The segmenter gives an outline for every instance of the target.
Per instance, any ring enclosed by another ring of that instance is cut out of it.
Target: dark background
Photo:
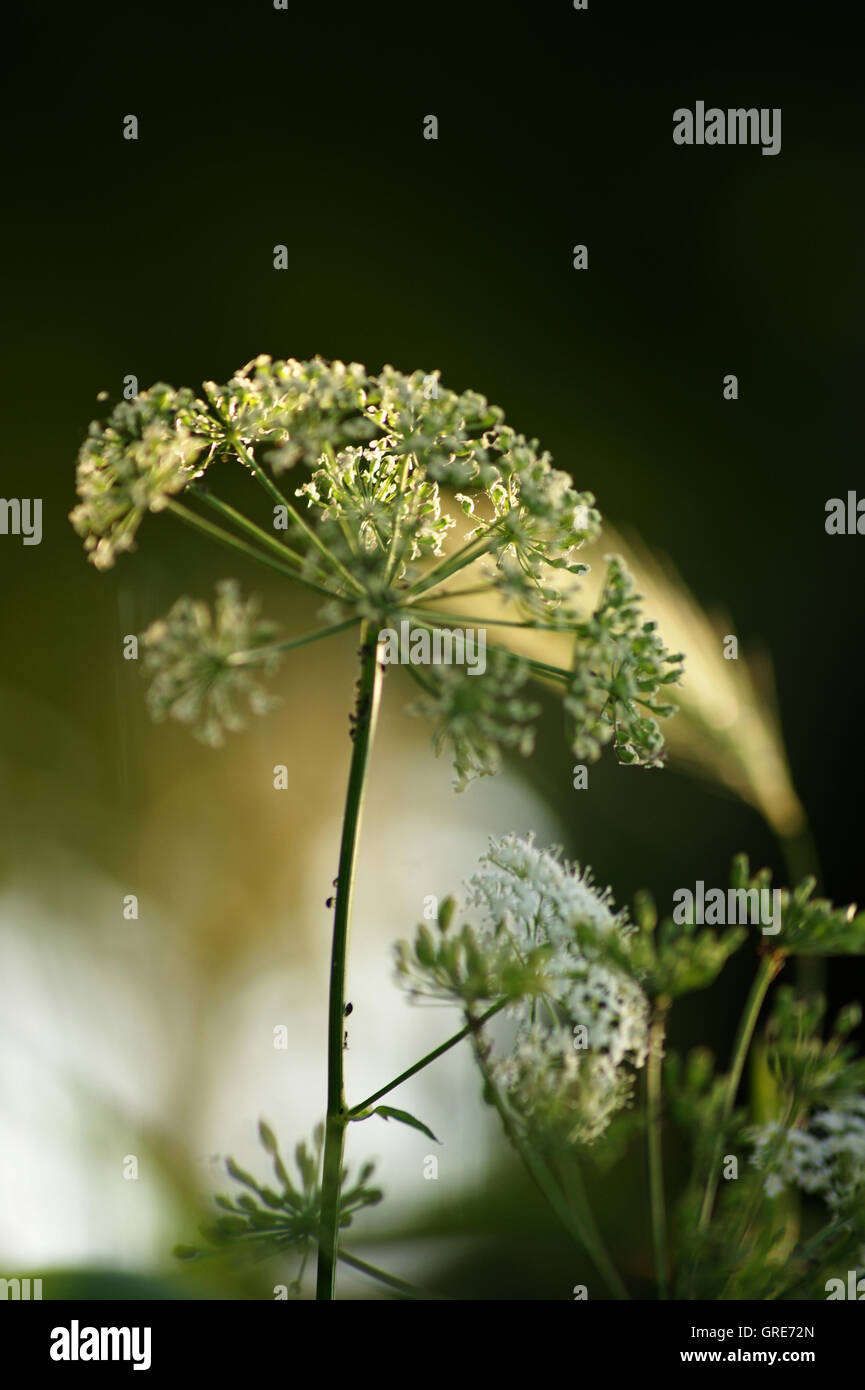
[[[847,5],[589,3],[398,5],[209,4],[65,6],[35,2],[4,23],[3,495],[44,497],[42,546],[0,537],[0,624],[4,701],[1,863],[60,814],[33,769],[64,759],[70,774],[111,788],[116,694],[106,653],[116,639],[118,603],[139,623],[159,614],[191,574],[219,575],[222,564],[168,522],[148,520],[148,560],[97,576],[65,518],[74,501],[74,458],[101,388],[118,397],[125,374],[181,385],[225,377],[258,352],[441,370],[446,386],[481,390],[597,496],[602,512],[668,554],[701,601],[726,607],[744,644],[760,638],[772,655],[793,779],[811,819],[827,895],[844,902],[862,895],[863,664],[860,618],[863,538],[825,535],[825,500],[862,486],[863,207],[862,15]],[[663,900],[681,882],[724,882],[729,857],[740,848],[781,871],[779,849],[757,815],[676,771],[644,777],[604,767],[595,819],[580,832],[624,898],[645,883]],[[773,158],[754,147],[679,148],[672,143],[672,111],[703,99],[707,105],[782,107],[782,150]],[[546,739],[529,776],[562,808],[573,807],[567,762]],[[107,751],[103,767],[84,766],[45,729],[46,710]],[[110,864],[135,813],[135,791],[127,788],[121,814],[94,852]],[[862,974],[845,966],[831,986],[839,1004],[863,988]],[[67,810],[61,833],[83,844],[93,825]],[[588,245],[589,271],[572,270],[573,244]],[[739,401],[722,400],[724,374],[739,376]],[[138,141],[122,139],[123,116],[139,117]],[[273,270],[274,244],[288,246],[289,270]],[[422,139],[423,117],[438,116],[439,140]],[[721,1005],[718,1045],[734,1025]]]

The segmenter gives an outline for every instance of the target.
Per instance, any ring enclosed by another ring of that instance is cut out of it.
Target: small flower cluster
[[[490,1078],[502,1091],[539,1149],[554,1148],[560,1145],[590,1145],[601,1137],[616,1114],[629,1104],[633,1093],[633,1076],[627,1068],[616,1066],[610,1058],[599,1053],[582,1054],[575,1050],[573,1034],[567,1029],[528,1023],[518,1034],[507,1056],[488,1062]]]
[[[433,745],[437,754],[448,744],[453,752],[456,790],[462,790],[476,777],[495,774],[501,769],[503,749],[512,749],[525,756],[533,752],[534,730],[531,723],[539,715],[541,707],[537,702],[525,699],[520,693],[530,674],[527,664],[503,648],[489,648],[487,655],[487,669],[480,677],[457,665],[429,665],[417,679],[425,691],[409,709],[410,713],[427,718],[436,726]]]
[[[601,601],[589,620],[575,624],[576,641],[574,660],[564,703],[572,728],[572,748],[577,758],[596,759],[603,745],[613,739],[619,762],[655,767],[662,766],[664,741],[658,720],[673,715],[676,707],[658,699],[660,689],[681,680],[683,655],[668,653],[651,620],[643,622],[632,578],[620,560],[612,556]]]
[[[179,391],[159,383],[130,401],[117,404],[106,426],[91,422],[87,438],[80,451],[77,470],[77,491],[81,500],[69,516],[75,530],[83,538],[89,559],[100,570],[112,567],[118,554],[134,549],[135,534],[146,511],[161,511],[169,497],[183,490],[201,470],[195,464],[208,442],[195,433],[195,405],[192,391]]]
[[[865,1196],[865,1096],[844,1096],[835,1106],[815,1111],[805,1127],[787,1127],[777,1124],[770,1124],[752,1132],[754,1151],[751,1161],[765,1172],[765,1190],[768,1196],[778,1195],[788,1184],[798,1188],[803,1192],[820,1197],[833,1210],[842,1209]]]
[[[626,913],[614,911],[610,888],[599,889],[593,882],[591,872],[562,859],[558,848],[538,849],[531,834],[523,838],[513,833],[492,841],[477,870],[466,883],[468,902],[483,911],[486,919],[519,929],[536,940],[546,940],[553,945],[567,948],[572,945],[574,924],[586,924],[601,935],[612,931],[627,932]]]
[[[376,422],[365,415],[369,379],[363,366],[316,358],[308,362],[273,360],[264,354],[244,366],[223,386],[207,381],[202,386],[211,419],[209,430],[214,438],[223,441],[239,440],[249,445],[259,445],[276,475],[300,463],[312,467],[321,456],[351,441],[370,440],[377,432]]]
[[[295,1163],[301,1179],[299,1186],[293,1182],[280,1155],[276,1139],[269,1126],[262,1121],[259,1126],[259,1136],[262,1146],[272,1159],[279,1191],[259,1182],[230,1159],[226,1160],[226,1170],[232,1179],[248,1191],[238,1196],[217,1195],[214,1200],[224,1214],[202,1225],[201,1233],[210,1249],[183,1244],[174,1248],[178,1259],[190,1260],[229,1249],[261,1259],[295,1248],[306,1256],[318,1240],[322,1196],[320,1179],[324,1132],[323,1124],[316,1127],[311,1150],[303,1141],[295,1147]],[[339,1222],[340,1230],[350,1226],[357,1212],[382,1200],[383,1192],[368,1185],[376,1165],[369,1161],[362,1166],[356,1181],[350,1184],[347,1170],[343,1170]]]
[[[322,466],[314,468],[311,478],[296,491],[317,516],[319,533],[331,552],[362,587],[362,596],[355,600],[355,608],[365,616],[379,614],[394,600],[393,585],[406,575],[408,567],[422,557],[440,557],[442,544],[455,519],[442,511],[439,488],[414,455],[394,452],[388,440],[377,440],[364,448],[348,447],[328,456]]]
[[[460,904],[448,899],[438,917],[438,939],[428,927],[420,927],[413,947],[401,942],[397,949],[397,973],[414,995],[460,1001],[475,1024],[477,1004],[507,1000],[518,1027],[511,1043],[504,1048],[484,1033],[476,1046],[488,1083],[500,1088],[512,1113],[540,1146],[594,1142],[632,1095],[634,1072],[646,1063],[649,1031],[649,1001],[635,977],[598,959],[605,936],[616,934],[624,952],[630,932],[623,914],[613,911],[609,890],[596,889],[589,873],[562,860],[558,850],[538,850],[531,839],[510,835],[492,843],[477,872],[464,884]],[[449,930],[455,911],[473,915],[475,919],[456,931]]]
[[[419,926],[413,943],[402,941],[396,945],[396,965],[398,978],[413,1001],[424,999],[461,1003],[467,1010],[477,1003],[508,1000],[520,1014],[523,1000],[542,996],[555,986],[555,976],[547,973],[546,966],[552,954],[550,947],[525,944],[523,951],[515,950],[512,935],[503,927],[490,931],[465,920],[461,926],[452,928],[454,913],[462,911],[462,905],[452,896],[441,903],[436,921],[436,932],[425,924]]]
[[[218,584],[213,613],[206,603],[186,597],[179,598],[165,618],[153,623],[143,634],[144,672],[152,678],[147,697],[151,714],[157,722],[169,717],[192,726],[195,737],[212,746],[221,746],[225,730],[237,730],[245,725],[241,702],[245,702],[252,714],[267,713],[276,703],[261,687],[245,661],[267,674],[276,670],[280,654],[266,648],[276,632],[273,624],[259,620],[256,600],[242,600],[237,582],[225,579]]]

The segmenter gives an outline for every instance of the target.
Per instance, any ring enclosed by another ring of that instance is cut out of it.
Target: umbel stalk
[[[383,667],[378,658],[378,643],[367,622],[361,625],[360,668],[352,730],[353,748],[346,797],[335,902],[329,997],[327,1102],[316,1296],[317,1300],[332,1301],[338,1250],[338,1229],[345,1129],[349,1119],[344,1090],[344,1044],[345,977],[356,859],[368,767],[381,697]]]

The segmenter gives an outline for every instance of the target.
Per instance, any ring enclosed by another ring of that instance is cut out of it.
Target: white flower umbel
[[[592,1143],[604,1133],[615,1113],[631,1100],[634,1070],[645,1065],[648,1047],[650,1004],[636,980],[593,959],[590,936],[626,931],[623,913],[615,913],[609,888],[597,888],[589,871],[561,859],[559,848],[537,849],[531,837],[508,836],[492,841],[477,873],[464,885],[468,902],[480,909],[489,931],[509,933],[518,956],[531,946],[546,945],[553,949],[546,967],[547,990],[544,996],[520,999],[514,1008],[520,1021],[512,1046],[504,1050],[491,1043],[488,1058],[491,1078],[502,1088],[513,1111],[540,1142]]]
[[[616,1112],[629,1102],[633,1079],[607,1056],[575,1053],[572,1036],[567,1028],[549,1028],[529,1024],[518,1033],[514,1046],[506,1055],[488,1061],[490,1077],[506,1095],[511,1107],[521,1118],[524,1127],[544,1147],[554,1135],[568,1144],[591,1144],[603,1134]]]
[[[534,846],[532,834],[525,837],[509,834],[499,840],[491,839],[489,851],[480,859],[481,868],[465,884],[467,902],[482,909],[491,922],[503,921],[518,928],[535,944],[545,941],[552,945],[574,947],[574,926],[585,925],[603,933],[616,929],[625,930],[624,913],[614,913],[610,888],[599,888],[593,883],[591,872],[562,859],[559,846],[542,850]]]
[[[830,1208],[837,1209],[844,1206],[865,1189],[865,1096],[846,1097],[834,1107],[815,1111],[806,1128],[786,1128],[778,1124],[771,1124],[751,1132],[754,1145],[752,1162],[765,1171],[765,1190],[770,1197],[776,1195],[789,1184],[804,1192],[822,1198]]]
[[[605,939],[614,932],[624,947],[630,929],[622,912],[616,912],[609,889],[596,887],[589,871],[563,860],[559,848],[537,849],[531,836],[510,835],[492,842],[476,873],[466,881],[459,899],[439,920],[440,940],[421,927],[413,951],[403,942],[398,951],[398,971],[415,996],[461,999],[471,1017],[476,1003],[509,1000],[508,1012],[516,1021],[516,1031],[507,1042],[486,1031],[477,1039],[477,1053],[489,1080],[500,1090],[518,1124],[541,1146],[594,1142],[631,1097],[635,1072],[648,1060],[650,1004],[638,981],[623,969],[601,960]]]
[[[606,1056],[616,1068],[627,1062],[638,1068],[645,1064],[648,1048],[649,1008],[647,999],[637,982],[623,973],[594,962],[585,965],[584,974],[577,970],[569,988],[561,998],[574,1025],[585,1025],[594,1052]]]

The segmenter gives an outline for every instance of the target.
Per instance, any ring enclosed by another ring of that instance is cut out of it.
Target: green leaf
[[[387,1120],[393,1118],[406,1125],[420,1131],[437,1143],[441,1143],[428,1127],[408,1112],[388,1106],[378,1106],[373,1112]]]

